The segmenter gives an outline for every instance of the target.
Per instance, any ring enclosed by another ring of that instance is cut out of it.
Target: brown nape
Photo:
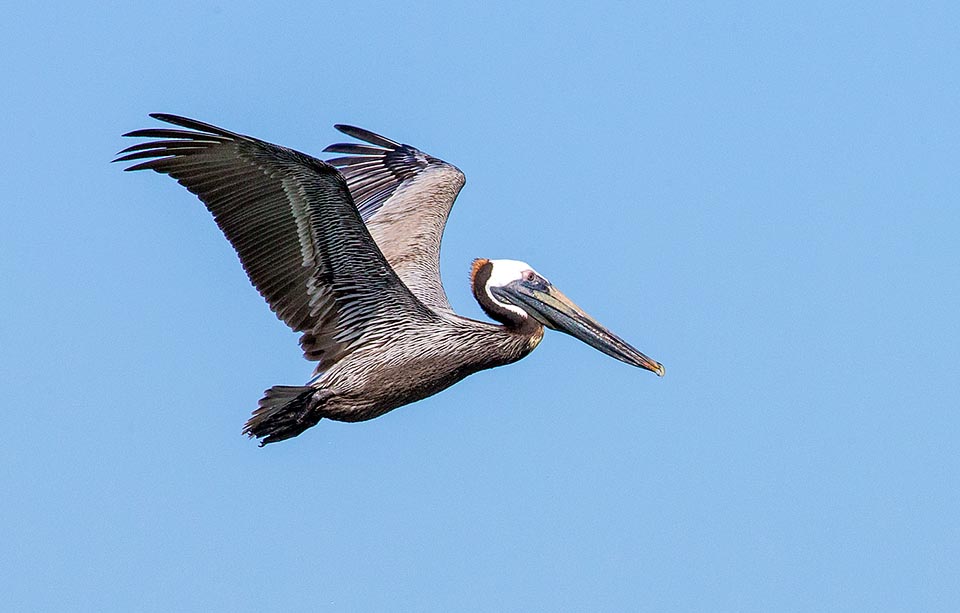
[[[473,261],[471,272],[471,288],[475,298],[485,313],[491,318],[509,328],[518,329],[529,327],[531,323],[537,323],[533,319],[527,316],[522,316],[511,310],[504,307],[493,299],[487,292],[486,285],[493,271],[493,264],[489,259],[479,258]]]
[[[474,294],[476,298],[476,282],[477,276],[481,268],[487,267],[486,275],[483,282],[484,284],[492,272],[492,265],[489,259],[483,258],[478,258],[472,261],[470,276],[471,285],[474,289]]]

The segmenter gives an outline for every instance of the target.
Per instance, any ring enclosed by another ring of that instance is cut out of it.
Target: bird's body
[[[333,393],[325,408],[326,417],[344,421],[361,421],[377,417],[397,407],[431,396],[476,372],[517,361],[531,352],[542,338],[542,327],[521,332],[453,316],[439,316],[435,320],[395,331],[386,343],[372,343],[361,348],[320,375],[314,384]],[[457,342],[438,342],[441,338]]]
[[[514,362],[531,352],[542,339],[544,325],[568,332],[614,357],[661,374],[664,369],[595,322],[523,262],[476,259],[471,274],[472,291],[481,306],[499,325],[469,319],[453,313],[439,279],[439,250],[445,221],[465,179],[458,169],[432,156],[359,128],[336,126],[342,131],[368,144],[334,144],[326,150],[350,155],[326,161],[183,117],[157,114],[153,117],[186,129],[143,129],[127,135],[154,139],[125,149],[118,161],[142,160],[127,170],[151,169],[171,176],[200,197],[238,253],[248,276],[280,319],[300,333],[305,357],[318,362],[313,378],[305,386],[276,386],[269,389],[243,431],[265,444],[295,436],[324,418],[360,422],[439,392],[474,372]]]

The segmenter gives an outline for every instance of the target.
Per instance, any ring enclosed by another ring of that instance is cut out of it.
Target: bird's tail
[[[260,446],[294,437],[318,423],[323,416],[320,407],[329,395],[328,391],[309,386],[274,386],[267,391],[243,429],[243,434],[260,439]]]

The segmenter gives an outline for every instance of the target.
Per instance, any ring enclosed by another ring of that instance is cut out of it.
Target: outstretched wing
[[[321,371],[357,346],[375,327],[404,325],[433,314],[412,295],[389,266],[360,217],[343,177],[334,167],[302,153],[190,119],[168,114],[154,114],[150,117],[187,129],[141,129],[124,135],[152,139],[123,150],[115,161],[141,161],[125,169],[130,171],[147,169],[170,175],[202,200],[233,247],[250,279],[280,319],[303,334],[300,341],[307,359],[320,361]]]
[[[391,266],[416,297],[433,309],[447,311],[452,310],[441,283],[439,267],[440,242],[447,219],[454,202],[465,181],[463,173],[454,166],[418,150],[357,127],[337,125],[339,131],[370,144],[342,143],[331,145],[324,150],[348,155],[326,161],[338,168],[346,179],[352,196],[369,231]]]

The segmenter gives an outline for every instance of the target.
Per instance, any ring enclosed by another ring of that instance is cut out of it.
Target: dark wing
[[[143,160],[125,170],[151,170],[170,175],[203,201],[236,251],[247,274],[278,317],[296,331],[304,332],[300,342],[308,359],[321,361],[318,370],[325,369],[362,341],[376,327],[401,325],[432,313],[414,297],[393,272],[364,225],[342,176],[335,168],[305,154],[190,119],[166,114],[151,114],[155,118],[187,129],[141,129],[124,135],[153,139],[124,149],[116,161]]]
[[[389,263],[409,289],[427,306],[440,310],[451,310],[440,280],[439,261],[440,245],[444,227],[453,204],[465,181],[463,173],[454,166],[420,151],[360,128],[337,124],[338,131],[370,144],[343,143],[331,145],[324,150],[348,155],[332,159],[327,162],[338,168],[345,177],[354,200],[369,231]]]

